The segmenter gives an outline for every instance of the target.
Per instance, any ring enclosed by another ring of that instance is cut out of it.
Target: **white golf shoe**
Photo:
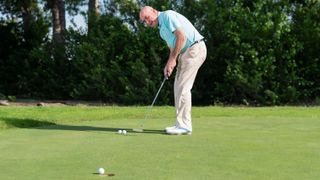
[[[192,133],[193,132],[189,130],[184,128],[174,127],[176,128],[173,128],[166,130],[166,133],[172,135],[180,135],[184,134],[191,135]]]
[[[166,127],[165,129],[166,133],[168,130],[174,129],[178,126],[175,125],[174,126]]]

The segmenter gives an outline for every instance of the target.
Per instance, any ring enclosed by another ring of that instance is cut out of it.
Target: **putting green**
[[[263,108],[215,107],[193,107],[193,134],[177,136],[163,134],[164,127],[174,124],[174,107],[154,107],[149,120],[145,121],[145,131],[141,133],[133,132],[132,128],[138,127],[143,118],[147,107],[65,107],[0,107],[0,179],[136,179],[247,179],[318,179],[320,175],[320,108],[290,107]],[[101,167],[105,168],[107,173],[112,173],[116,176],[100,176],[97,170]],[[128,135],[120,135],[116,132],[120,129],[128,130]]]

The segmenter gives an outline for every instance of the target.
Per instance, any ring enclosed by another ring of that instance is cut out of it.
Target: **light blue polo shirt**
[[[174,48],[176,43],[176,37],[174,33],[174,31],[178,28],[182,28],[185,34],[186,40],[185,44],[181,50],[181,52],[183,52],[196,41],[202,39],[203,39],[203,37],[195,28],[187,18],[180,14],[176,12],[171,10],[166,10],[168,11],[159,12],[158,19],[160,34],[161,38],[166,41],[166,42],[169,47],[170,48]]]

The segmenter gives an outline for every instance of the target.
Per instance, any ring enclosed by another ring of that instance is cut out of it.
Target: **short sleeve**
[[[169,13],[165,15],[165,22],[166,22],[165,24],[169,30],[173,33],[177,28],[182,27],[182,26],[177,17],[175,14],[173,14]]]

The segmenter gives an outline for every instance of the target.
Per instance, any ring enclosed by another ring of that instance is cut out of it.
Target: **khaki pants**
[[[205,60],[206,59],[207,51],[205,43],[203,41],[198,43],[187,49],[184,53],[180,55],[180,58],[178,58],[178,64],[175,78],[174,87],[175,104],[176,112],[176,126],[187,129],[187,130],[192,131],[191,107],[192,105],[191,90],[193,86],[198,70]]]

